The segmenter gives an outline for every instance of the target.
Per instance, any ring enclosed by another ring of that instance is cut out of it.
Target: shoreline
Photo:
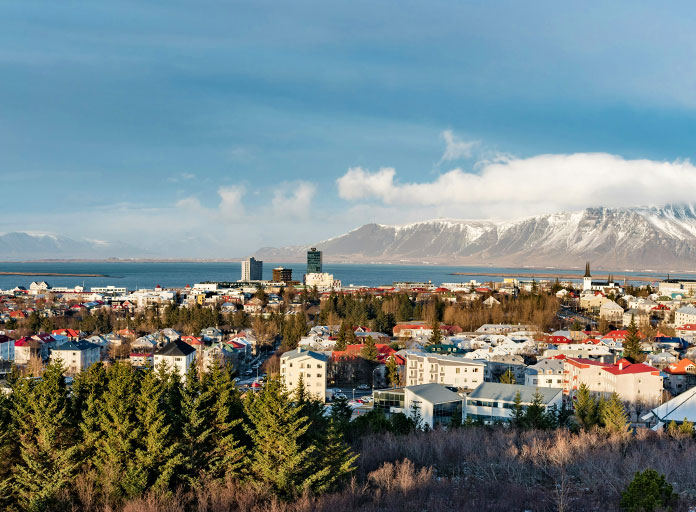
[[[582,280],[584,275],[543,272],[532,274],[533,273],[525,274],[500,272],[496,273],[474,272],[455,272],[448,275],[487,277],[504,277],[533,279],[536,278],[549,279],[557,278],[560,280]],[[663,279],[656,276],[653,278],[645,274],[622,274],[615,276],[629,281],[652,282],[663,281]],[[608,274],[606,277],[594,275],[592,279],[608,279]],[[619,283],[620,279],[614,281]]]
[[[46,277],[88,277],[107,278],[111,278],[110,276],[105,274],[85,273],[68,273],[46,272],[31,272],[9,271],[0,271],[0,276],[23,276]]]

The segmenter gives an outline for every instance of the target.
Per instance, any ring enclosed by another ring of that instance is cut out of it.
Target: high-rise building
[[[322,273],[322,252],[315,248],[311,248],[307,253],[307,274]]]
[[[288,268],[281,267],[273,268],[272,279],[274,283],[283,282],[287,283],[292,281],[292,269]]]
[[[262,280],[263,268],[263,261],[256,260],[252,257],[242,261],[241,274],[241,281],[258,281]]]

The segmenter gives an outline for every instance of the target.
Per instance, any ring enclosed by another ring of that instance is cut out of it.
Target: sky
[[[0,233],[18,231],[61,234],[78,239],[118,241],[169,257],[242,257],[263,246],[305,245],[349,231],[365,223],[398,224],[441,217],[507,219],[594,206],[616,207],[693,201],[696,179],[696,8],[690,1],[658,6],[651,2],[443,1],[324,2],[208,1],[91,2],[6,0],[0,4],[0,176],[3,202]]]

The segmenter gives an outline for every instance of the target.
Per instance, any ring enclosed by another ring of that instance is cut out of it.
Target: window
[[[311,368],[311,364],[308,363],[306,367],[309,368]]]
[[[456,368],[455,373],[458,374],[460,373],[460,368]]]
[[[322,378],[322,375],[318,373],[316,376],[318,377],[316,378]]]

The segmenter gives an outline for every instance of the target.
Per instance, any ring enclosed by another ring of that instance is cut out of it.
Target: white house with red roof
[[[657,404],[662,400],[663,378],[660,370],[649,365],[641,363],[634,364],[623,358],[614,364],[601,362],[592,359],[576,358],[566,358],[564,366],[564,392],[572,396],[576,394],[581,384],[585,384],[591,392],[604,396],[608,396],[615,392],[624,400],[630,402],[640,402],[648,404]]]

